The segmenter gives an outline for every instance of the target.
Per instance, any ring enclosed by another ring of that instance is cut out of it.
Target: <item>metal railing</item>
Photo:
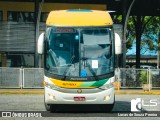
[[[0,70],[0,88],[43,88],[44,72],[43,68],[13,68],[1,67]],[[148,84],[154,88],[160,88],[160,69],[144,69],[126,68],[119,68],[121,69],[116,69],[115,75],[116,79],[116,81],[120,82],[120,88],[142,88],[144,83],[147,84]]]
[[[160,69],[143,69],[127,68],[121,68],[115,71],[119,71],[117,72],[116,73],[117,79],[115,79],[121,83],[121,88],[142,88],[144,84],[148,84],[153,88],[160,88]]]
[[[145,82],[148,83],[148,70],[146,69],[129,69],[121,68],[120,70],[121,74],[120,78],[121,82],[121,87],[137,88],[139,88],[143,86],[141,85]]]
[[[21,82],[22,75],[21,70],[22,69],[16,68],[7,68],[3,67],[1,68],[0,69],[0,88],[20,88],[22,83]]]
[[[43,83],[44,73],[42,68],[11,68],[4,67],[0,68],[0,88],[43,88]]]
[[[150,72],[149,76],[150,84],[152,84],[152,87],[155,88],[160,88],[160,69],[149,69],[149,74]]]
[[[23,79],[22,77],[23,81],[23,85],[22,83],[23,88],[43,88],[43,83],[42,85],[44,76],[44,70],[41,68],[31,68],[33,69],[29,68],[24,68],[23,71]]]

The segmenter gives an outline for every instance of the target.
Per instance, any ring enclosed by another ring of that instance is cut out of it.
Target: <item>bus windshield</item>
[[[82,77],[95,76],[104,75],[110,73],[114,71],[114,66],[113,68],[114,61],[113,38],[113,34],[111,29],[109,28],[99,28],[95,27],[89,28],[74,28],[68,27],[70,28],[55,27],[51,27],[48,33],[48,43],[46,59],[46,64],[45,64],[48,71],[54,74],[62,76],[78,77]]]

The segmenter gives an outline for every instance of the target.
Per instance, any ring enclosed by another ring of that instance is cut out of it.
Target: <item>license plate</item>
[[[74,97],[74,101],[85,101],[85,97]]]

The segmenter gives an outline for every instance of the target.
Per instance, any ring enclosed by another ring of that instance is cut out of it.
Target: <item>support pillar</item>
[[[38,58],[37,47],[38,33],[37,26],[37,22],[39,7],[39,0],[35,0],[35,10],[34,8],[35,12],[34,10],[35,15],[34,13],[35,19],[34,18],[35,30],[35,48],[34,61],[34,67],[38,67]]]
[[[123,53],[122,56],[120,58],[122,62],[120,66],[121,67],[125,68],[126,66],[126,42],[123,40],[125,39],[121,40],[123,41],[123,49],[122,47],[123,51],[122,49]],[[124,33],[124,27],[127,13],[127,0],[123,0],[123,7],[121,8],[123,8],[122,12],[123,10],[122,15],[122,19],[123,29],[123,33]],[[126,37],[124,35],[124,34],[123,35],[122,38]]]

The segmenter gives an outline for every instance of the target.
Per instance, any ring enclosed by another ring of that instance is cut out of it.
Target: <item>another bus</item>
[[[38,40],[38,53],[44,55],[44,74],[45,72],[44,81],[44,101],[46,110],[50,111],[50,110],[54,111],[61,105],[67,105],[69,106],[74,105],[78,105],[87,106],[87,105],[99,107],[101,111],[111,111],[114,105],[115,101],[114,88],[113,84],[115,77],[115,54],[121,54],[121,42],[120,38],[118,34],[114,34],[113,25],[112,19],[107,11],[89,10],[58,10],[56,11],[51,11],[48,16],[46,23],[47,27],[45,33],[41,34]]]

